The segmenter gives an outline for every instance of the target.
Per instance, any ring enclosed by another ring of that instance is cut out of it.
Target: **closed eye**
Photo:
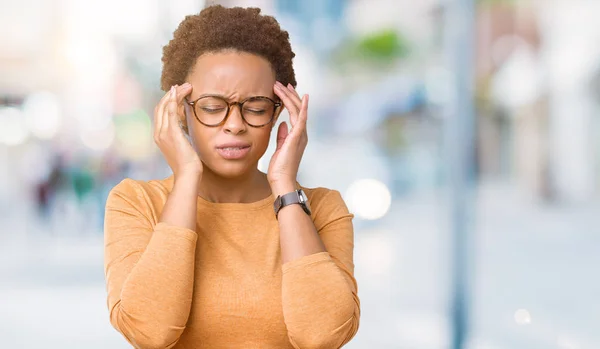
[[[221,112],[226,109],[225,108],[219,107],[214,108],[206,107],[202,107],[200,108],[203,112],[210,113],[216,113]]]
[[[266,110],[262,109],[246,109],[243,111],[255,114],[262,114],[266,112]]]

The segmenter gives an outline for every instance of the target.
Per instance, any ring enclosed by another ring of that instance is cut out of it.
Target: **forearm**
[[[194,172],[190,172],[179,175],[181,176],[175,178],[173,188],[167,199],[160,218],[159,222],[163,222],[176,227],[183,227],[191,230],[196,231],[197,203],[198,188],[200,175]]]
[[[176,341],[182,333],[189,316],[192,298],[194,275],[195,250],[197,237],[195,233],[187,229],[168,226],[164,223],[159,223],[142,255],[124,281],[117,301],[111,309],[111,322],[134,346],[142,348],[157,345],[166,346]],[[120,277],[116,274],[114,278]]]
[[[352,280],[346,277],[344,271],[339,268],[328,253],[317,253],[288,263],[283,266],[282,291],[282,305],[285,322],[288,331],[288,335],[297,348],[338,348],[352,338],[358,329],[359,315],[359,301]]]
[[[306,214],[300,205],[290,205],[281,209],[278,216],[280,229],[280,238],[282,258],[282,303],[284,318],[290,339],[295,348],[314,347],[338,348],[354,336],[358,328],[360,313],[360,304],[357,294],[356,282],[353,276],[352,251],[353,247],[351,217],[338,192],[329,192],[328,198],[335,213],[325,211],[322,205],[314,206],[316,215],[311,217]],[[295,190],[294,186],[273,188],[275,195],[281,195]],[[330,217],[323,220],[324,213]]]
[[[282,208],[278,214],[278,218],[280,233],[280,240],[282,264],[284,264],[303,257],[317,253],[327,251],[318,233],[310,216],[306,214],[300,205],[294,204]],[[275,196],[286,194],[295,190],[295,186],[292,183],[283,185],[273,186],[272,190]]]
[[[106,223],[106,235],[107,275],[111,323],[137,348],[158,347],[168,348],[177,341],[184,329],[190,312],[193,291],[195,255],[197,236],[195,231],[196,221],[196,206],[194,184],[191,177],[177,181],[168,197],[158,224],[149,227],[149,239],[145,241],[143,231],[134,225],[140,220],[132,219],[132,210],[124,206],[123,202],[115,202],[109,211],[109,218]]]

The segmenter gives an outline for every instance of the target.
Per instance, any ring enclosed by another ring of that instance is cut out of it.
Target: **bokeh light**
[[[57,96],[49,92],[43,91],[41,92],[33,93],[26,98],[23,104],[23,111],[26,123],[33,136],[43,139],[52,139],[57,133],[61,126],[62,118],[60,101],[58,100]]]
[[[24,121],[22,110],[16,107],[0,107],[0,142],[9,146],[15,146],[24,143],[30,134]]]
[[[362,179],[354,182],[348,189],[345,196],[347,198],[349,209],[359,217],[368,220],[374,220],[384,217],[390,208],[391,202],[391,195],[389,190],[385,184],[375,179]]]
[[[83,129],[80,135],[81,142],[90,149],[96,151],[102,151],[108,149],[113,143],[115,139],[115,134],[116,134],[114,125],[111,121],[106,127],[99,129]]]
[[[519,309],[515,312],[514,316],[515,322],[519,325],[526,325],[531,324],[532,320],[530,312],[526,309]]]

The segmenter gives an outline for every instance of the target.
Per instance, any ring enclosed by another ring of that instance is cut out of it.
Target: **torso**
[[[198,237],[196,250],[195,275],[192,307],[185,331],[174,348],[275,348],[279,349],[292,348],[288,338],[282,310],[281,291],[282,275],[278,225],[273,212],[272,197],[268,197],[260,201],[248,204],[214,204],[198,198],[197,231]],[[228,338],[227,343],[222,342],[224,337]]]

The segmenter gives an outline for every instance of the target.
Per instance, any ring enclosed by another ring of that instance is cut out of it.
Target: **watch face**
[[[306,195],[303,190],[299,190],[299,194],[301,202],[305,204],[309,211],[311,210],[308,199]]]

